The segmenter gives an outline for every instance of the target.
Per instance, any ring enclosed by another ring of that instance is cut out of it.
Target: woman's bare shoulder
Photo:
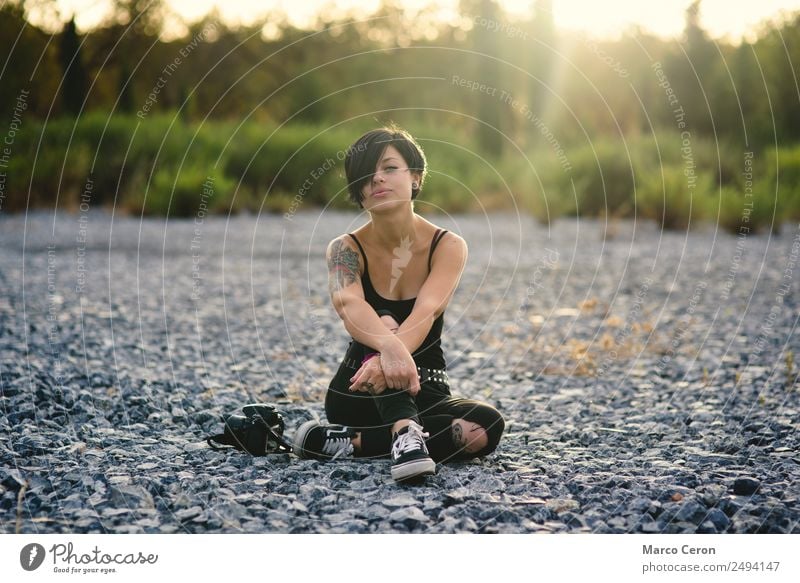
[[[437,231],[446,231],[446,234],[441,235],[441,243],[447,241],[449,245],[461,246],[462,245],[466,246],[466,243],[464,239],[453,231],[435,224],[425,219],[422,219],[427,223],[431,239],[435,235]]]
[[[424,226],[424,233],[428,235],[431,239],[437,231],[442,231],[447,230],[425,218],[418,216]]]
[[[327,246],[326,255],[329,261],[334,261],[341,260],[342,257],[347,257],[349,261],[353,256],[360,266],[360,251],[357,243],[347,232],[332,239]]]

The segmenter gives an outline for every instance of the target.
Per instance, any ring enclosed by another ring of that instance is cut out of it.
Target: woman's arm
[[[436,249],[431,264],[431,272],[419,292],[411,314],[401,325],[396,333],[398,338],[411,353],[417,350],[429,333],[434,321],[444,312],[459,282],[468,257],[468,250],[466,242],[456,234],[448,232],[441,240]]]
[[[329,290],[333,305],[337,313],[342,320],[346,329],[355,340],[379,352],[386,342],[393,337],[374,310],[365,300],[360,278],[361,260],[359,252],[353,248],[352,243],[348,242],[345,235],[331,241],[327,251]]]
[[[414,363],[410,353],[397,336],[387,329],[375,311],[365,300],[360,278],[361,258],[352,241],[344,235],[333,240],[329,245],[326,253],[328,268],[329,290],[334,308],[343,322],[346,329],[355,340],[381,353],[381,361],[388,388],[409,389],[414,395],[419,389],[419,381]]]
[[[387,386],[384,374],[381,367],[380,358],[375,357],[380,355],[376,353],[366,357],[358,371],[351,377],[349,389],[351,391],[367,392],[374,395],[381,394]],[[380,319],[386,328],[394,334],[400,326],[393,317],[388,315],[383,315]]]

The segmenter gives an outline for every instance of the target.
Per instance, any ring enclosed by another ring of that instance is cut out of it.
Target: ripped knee
[[[452,438],[455,446],[461,451],[470,454],[476,454],[486,449],[489,444],[489,437],[485,428],[476,423],[460,419],[454,419],[451,425]]]

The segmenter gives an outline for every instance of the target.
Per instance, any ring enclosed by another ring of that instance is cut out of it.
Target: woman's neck
[[[411,205],[399,208],[394,212],[388,213],[371,213],[371,221],[369,229],[370,238],[380,247],[386,249],[392,249],[417,239],[417,231],[420,221],[413,211]]]

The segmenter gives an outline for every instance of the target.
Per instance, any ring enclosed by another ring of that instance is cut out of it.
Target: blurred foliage
[[[3,211],[53,205],[75,208],[91,176],[93,203],[149,213],[192,214],[206,178],[215,177],[214,212],[293,212],[304,205],[348,206],[340,153],[364,131],[391,121],[409,129],[425,147],[431,170],[416,208],[421,212],[455,212],[521,208],[546,222],[565,215],[651,218],[672,229],[712,220],[729,230],[774,228],[782,221],[800,219],[800,109],[793,63],[800,62],[800,12],[761,27],[755,40],[737,45],[710,37],[703,28],[701,1],[688,6],[683,36],[665,41],[632,27],[617,40],[601,40],[555,29],[549,0],[534,1],[529,19],[511,19],[493,0],[460,0],[459,17],[449,22],[434,18],[432,6],[411,14],[396,1],[386,0],[370,18],[320,15],[311,30],[298,30],[277,12],[250,26],[231,27],[213,13],[188,26],[184,37],[165,40],[162,28],[169,10],[163,1],[116,0],[106,22],[92,31],[77,31],[71,21],[52,33],[28,23],[25,1],[10,1],[0,6],[0,46],[8,58],[0,76],[0,110],[6,114],[3,133],[13,138],[7,161]],[[744,180],[745,160],[752,161],[752,177]]]

